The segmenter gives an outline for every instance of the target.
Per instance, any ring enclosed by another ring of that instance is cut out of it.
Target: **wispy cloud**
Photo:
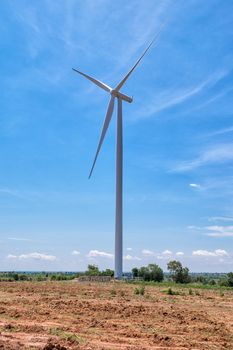
[[[95,250],[90,250],[88,254],[87,255],[88,258],[98,258],[96,257],[104,258],[113,259],[114,255],[106,252]]]
[[[224,251],[226,250],[220,249],[218,249],[213,251],[201,250],[197,250],[192,252],[193,257],[194,256],[205,257],[225,257],[229,256],[228,252]]]
[[[214,225],[212,226],[207,226],[206,229],[211,232],[206,234],[209,236],[212,237],[233,237],[233,226],[222,226]]]
[[[209,226],[205,226],[201,227],[195,226],[188,226],[187,228],[194,231],[198,231],[210,237],[233,237],[233,226],[226,225],[226,226],[215,225],[211,225]],[[232,221],[231,219],[230,221]]]
[[[184,254],[185,253],[180,251],[175,253],[177,254],[175,255],[179,256],[183,256]]]
[[[173,86],[173,90],[167,90],[161,93],[156,93],[156,95],[151,98],[151,102],[147,106],[142,108],[137,114],[137,118],[149,117],[155,114],[164,110],[183,103],[187,100],[197,95],[202,93],[206,89],[212,87],[227,75],[229,71],[227,70],[222,70],[216,72],[212,74],[208,77],[198,84],[193,85],[188,87],[181,88]]]
[[[209,99],[205,100],[205,102],[200,104],[193,109],[193,111],[202,109],[203,108],[209,105],[222,97],[226,95],[233,90],[232,87],[225,89],[219,93],[216,94],[210,97]],[[209,137],[217,135],[218,131],[217,133],[213,132],[206,135],[204,136],[209,136]],[[226,132],[228,132],[227,130]]]
[[[29,242],[30,241],[31,243],[32,239],[27,238],[15,237],[8,237],[8,240],[21,241],[28,241]]]
[[[31,259],[36,260],[54,261],[57,260],[56,256],[50,255],[43,253],[33,252],[33,253],[17,255],[10,254],[6,257],[9,259],[27,260]]]
[[[216,131],[214,131],[206,135],[209,137],[220,135],[233,132],[233,126],[229,126],[231,127],[224,128]]]
[[[0,188],[0,195],[2,194],[11,196],[21,198],[23,198],[22,193],[21,195],[20,191],[12,189],[5,187],[7,188]]]
[[[233,221],[233,217],[227,216],[212,216],[214,217],[210,217],[209,216],[208,221],[214,222],[219,221],[227,221],[225,222],[229,221]]]
[[[181,172],[190,171],[192,170],[206,165],[219,164],[231,161],[233,160],[233,143],[228,143],[226,144],[221,144],[213,146],[208,149],[203,151],[198,157],[190,161],[185,161],[180,163],[180,164],[173,168],[173,171],[177,172]]]

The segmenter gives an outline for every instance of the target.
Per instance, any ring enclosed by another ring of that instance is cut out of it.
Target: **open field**
[[[85,349],[94,350],[119,349],[123,350],[142,349],[167,349],[182,350],[187,349],[210,350],[233,349],[233,291],[227,290],[223,293],[218,290],[190,289],[173,288],[180,295],[167,295],[164,286],[146,286],[144,295],[135,295],[135,285],[123,283],[108,283],[104,284],[86,283],[80,283],[73,281],[71,282],[4,282],[0,283],[0,349]]]

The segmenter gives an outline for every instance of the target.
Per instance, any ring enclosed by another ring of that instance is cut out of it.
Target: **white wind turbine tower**
[[[115,88],[113,89],[104,83],[80,71],[73,68],[74,71],[80,74],[95,84],[99,87],[108,92],[111,96],[99,141],[97,149],[91,170],[89,175],[89,179],[91,177],[96,161],[104,139],[107,130],[112,117],[114,106],[114,101],[116,97],[118,102],[117,119],[117,134],[116,157],[116,200],[115,223],[115,273],[114,277],[117,279],[122,279],[122,267],[123,263],[122,246],[122,235],[123,231],[122,218],[122,100],[130,103],[134,100],[130,97],[120,92],[120,90],[136,67],[157,38],[161,32],[161,28],[158,33],[154,39],[146,49],[131,69]]]

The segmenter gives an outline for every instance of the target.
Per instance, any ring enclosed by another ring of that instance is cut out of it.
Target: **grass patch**
[[[180,295],[180,292],[179,291],[175,291],[170,287],[166,290],[163,291],[168,295]]]
[[[124,283],[136,285],[141,285],[159,287],[165,287],[169,288],[170,286],[171,288],[173,287],[185,289],[194,289],[213,290],[227,290],[232,291],[233,289],[232,287],[222,286],[216,284],[216,285],[205,284],[199,283],[188,283],[186,284],[176,283],[172,281],[156,282],[152,281],[148,282],[144,281],[140,281],[128,280],[130,281],[125,281]]]
[[[115,297],[117,293],[115,289],[112,289],[110,292],[111,296],[114,297]]]
[[[138,288],[136,287],[134,290],[134,294],[137,295],[144,295],[145,293],[145,286],[143,285]]]
[[[223,297],[224,295],[224,293],[221,289],[220,291],[220,296]]]
[[[86,341],[83,338],[74,333],[63,331],[62,329],[56,328],[50,328],[49,330],[49,334],[56,336],[57,336],[62,339],[68,341],[75,342],[79,344],[79,343],[83,343]]]

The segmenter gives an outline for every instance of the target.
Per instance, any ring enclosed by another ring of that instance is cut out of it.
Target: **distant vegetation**
[[[88,270],[84,273],[84,275],[91,276],[109,276],[113,277],[114,275],[114,271],[110,269],[105,269],[107,270],[101,271],[99,270],[98,266],[89,264],[88,266]]]
[[[162,269],[158,265],[154,264],[150,264],[146,267],[136,268],[136,267],[132,269],[132,274],[133,278],[142,280],[146,282],[150,281],[159,282],[165,281],[166,282],[173,281],[174,283],[187,284],[191,284],[203,286],[233,287],[233,271],[227,274],[223,273],[190,273],[188,268],[182,266],[181,262],[175,260],[168,262],[167,267],[169,273],[164,273]]]
[[[163,271],[158,265],[154,264],[149,264],[148,266],[144,267],[144,266],[138,269],[139,268],[134,268],[132,269],[132,273],[134,278],[137,277],[141,278],[145,281],[152,281],[159,282],[163,281],[164,277],[164,275]]]
[[[12,282],[13,281],[66,281],[74,279],[84,275],[93,276],[114,276],[114,271],[110,269],[107,269],[103,271],[100,271],[98,267],[95,265],[88,265],[88,270],[85,272],[0,272],[0,281]]]
[[[183,266],[179,261],[175,260],[168,262],[167,267],[169,273],[165,272],[156,264],[151,264],[138,268],[136,267],[132,269],[132,273],[125,274],[125,279],[141,280],[145,282],[157,283],[162,282],[168,283],[172,285],[177,283],[182,284],[186,284],[191,287],[198,286],[205,288],[214,287],[233,287],[233,272],[227,273],[190,273],[188,268]],[[98,266],[89,264],[86,272],[0,272],[0,282],[5,281],[9,282],[16,281],[68,281],[76,278],[80,276],[114,276],[114,271],[110,269],[102,270],[104,271],[99,270]]]
[[[10,282],[15,281],[46,281],[50,280],[53,281],[57,280],[58,281],[67,280],[71,280],[77,277],[78,277],[79,274],[72,272],[74,273],[68,272],[0,272],[0,281],[6,281]]]

